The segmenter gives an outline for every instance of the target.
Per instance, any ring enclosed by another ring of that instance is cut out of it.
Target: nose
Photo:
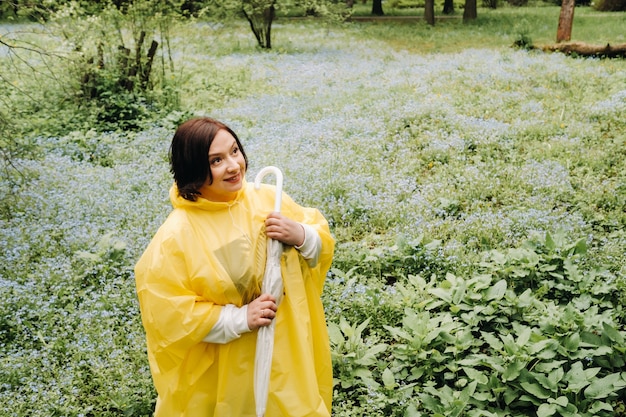
[[[233,172],[238,170],[239,169],[239,165],[238,161],[234,158],[228,158],[227,163],[227,169],[229,172]]]

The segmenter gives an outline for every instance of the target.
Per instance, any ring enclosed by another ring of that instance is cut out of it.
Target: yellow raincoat
[[[251,417],[256,416],[253,381],[257,330],[245,334],[225,345],[202,342],[219,318],[222,306],[232,304],[239,307],[252,301],[259,295],[266,261],[266,239],[264,220],[274,207],[275,186],[263,185],[256,191],[251,184],[245,183],[236,198],[228,203],[212,202],[202,198],[192,202],[179,197],[175,185],[169,192],[174,209],[158,231],[135,267],[137,289],[143,324],[146,331],[148,354],[153,380],[158,394],[155,417]],[[295,221],[310,225],[316,229],[323,241],[319,263],[312,269],[295,248],[286,245],[281,261],[285,295],[277,311],[274,350],[266,417],[330,416],[332,393],[332,368],[326,323],[320,297],[326,275],[332,260],[334,244],[327,222],[318,210],[300,206],[283,194],[281,213]]]

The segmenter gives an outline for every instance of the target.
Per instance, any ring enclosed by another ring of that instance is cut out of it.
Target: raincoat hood
[[[236,193],[235,198],[228,202],[217,202],[209,200],[199,196],[196,201],[190,201],[185,199],[179,195],[177,185],[173,184],[169,192],[170,200],[174,208],[184,209],[189,208],[210,211],[224,210],[245,198],[249,188],[251,188],[245,179],[244,179],[240,190]]]

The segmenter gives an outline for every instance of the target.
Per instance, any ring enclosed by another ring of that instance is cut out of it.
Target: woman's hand
[[[288,245],[295,246],[300,246],[304,243],[305,237],[305,232],[303,227],[298,223],[284,216],[277,212],[272,212],[267,216],[265,223],[267,236]]]
[[[269,294],[263,294],[248,304],[247,313],[247,320],[249,329],[253,330],[270,325],[272,321],[276,316],[277,306],[275,298]]]

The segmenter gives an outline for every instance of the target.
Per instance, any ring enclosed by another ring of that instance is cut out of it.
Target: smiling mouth
[[[225,180],[227,182],[235,183],[240,181],[240,174],[235,175],[237,176],[231,177]]]

